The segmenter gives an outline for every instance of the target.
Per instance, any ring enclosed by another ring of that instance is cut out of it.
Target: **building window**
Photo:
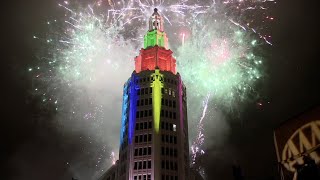
[[[149,105],[153,104],[152,103],[152,98],[149,98]]]
[[[147,147],[144,147],[143,150],[143,155],[147,155]]]
[[[139,161],[138,164],[138,169],[142,169],[142,161]]]
[[[145,161],[143,161],[143,169],[146,169],[147,165],[146,167],[147,162]]]
[[[143,139],[144,141],[142,142],[147,142],[147,134],[145,134]]]
[[[140,104],[140,101],[138,99],[137,101],[137,106],[141,105]]]
[[[137,162],[134,162],[134,170],[137,170]]]
[[[174,131],[176,131],[176,124],[172,124],[173,130]]]
[[[151,160],[148,160],[148,169],[151,169]]]
[[[150,108],[149,112],[149,116],[152,116],[152,110]]]
[[[148,147],[148,155],[151,155],[152,154],[152,150],[151,147]]]
[[[149,134],[148,137],[148,141],[152,141],[152,134]]]

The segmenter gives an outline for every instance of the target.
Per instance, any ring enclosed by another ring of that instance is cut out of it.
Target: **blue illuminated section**
[[[132,140],[134,139],[134,134],[136,118],[137,104],[136,105],[138,97],[137,94],[137,89],[139,89],[140,88],[138,82],[139,77],[134,74],[132,74],[130,81],[130,93],[129,91],[130,108],[129,121],[128,138],[129,144],[132,144]]]
[[[125,135],[126,127],[127,118],[128,100],[129,96],[128,95],[128,86],[129,82],[125,83],[123,91],[123,96],[122,113],[121,125],[120,136],[120,147],[123,143],[123,140]]]

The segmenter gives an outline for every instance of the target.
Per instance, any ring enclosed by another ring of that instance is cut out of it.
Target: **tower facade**
[[[147,33],[144,37],[144,48],[140,49],[140,54],[135,59],[135,70],[124,85],[123,92],[123,101],[120,140],[119,160],[117,163],[117,175],[119,180],[186,180],[189,174],[189,151],[188,138],[187,103],[186,89],[181,79],[180,75],[176,71],[176,61],[172,54],[173,53],[168,47],[168,39],[164,31],[163,20],[156,8],[149,21],[149,29]]]

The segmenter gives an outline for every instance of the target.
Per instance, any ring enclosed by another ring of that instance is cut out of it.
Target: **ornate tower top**
[[[164,31],[163,23],[163,19],[158,12],[158,9],[156,8],[154,8],[154,12],[150,18],[149,21],[149,31],[158,30],[162,32]]]
[[[163,24],[164,24],[163,19],[158,12],[157,8],[155,8],[154,11],[149,20],[149,28],[144,38],[144,47],[140,50],[140,54],[135,59],[135,69],[136,73],[147,70],[153,70],[158,69],[162,71],[169,71],[176,75],[176,61],[174,57],[172,57],[172,51],[168,47],[168,39],[164,31]]]

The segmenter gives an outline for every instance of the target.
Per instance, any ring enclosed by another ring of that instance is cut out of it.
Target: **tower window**
[[[148,105],[148,99],[145,99],[145,105]]]
[[[151,141],[152,141],[152,134],[149,134],[148,136],[148,140]]]
[[[138,169],[142,169],[142,161],[139,161],[138,165]]]
[[[141,106],[144,106],[144,102],[145,101],[141,100]]]
[[[144,129],[148,129],[148,122],[144,122]]]
[[[143,124],[141,123],[139,123],[141,131],[143,128]]]
[[[152,116],[152,110],[150,108],[149,112],[149,116]]]
[[[173,112],[173,119],[176,119],[176,112]]]
[[[150,122],[152,121],[148,122],[149,126],[149,129],[153,128],[152,127],[152,122]]]
[[[173,130],[174,131],[176,131],[176,124],[172,124]]]
[[[147,142],[147,135],[145,134],[143,139],[145,140],[142,142]]]
[[[138,169],[137,168],[137,162],[134,162],[134,170]]]
[[[151,169],[151,160],[148,160],[148,169]]]
[[[147,155],[147,147],[144,147],[143,150],[143,155]]]
[[[147,162],[145,161],[143,161],[143,169],[146,169],[147,166],[146,165]]]
[[[152,154],[152,150],[151,147],[148,147],[148,155],[151,155]]]
[[[152,94],[152,88],[151,87],[149,88],[150,92],[149,90],[150,94]]]
[[[148,115],[148,111],[146,109],[144,112],[144,117],[147,117]]]
[[[152,103],[152,98],[149,98],[149,105],[153,104]]]
[[[140,101],[138,99],[137,101],[137,106],[141,105],[140,104]]]
[[[139,156],[143,155],[142,154],[142,148],[139,148]]]

